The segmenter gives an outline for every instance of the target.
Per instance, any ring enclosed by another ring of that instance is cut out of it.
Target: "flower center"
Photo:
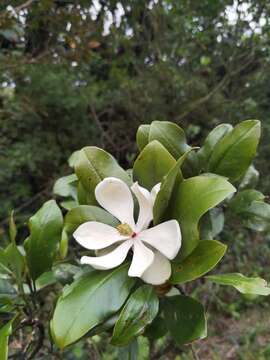
[[[132,229],[128,224],[124,223],[125,224],[121,224],[116,227],[118,231],[121,235],[126,236],[134,237],[136,235],[133,231]]]

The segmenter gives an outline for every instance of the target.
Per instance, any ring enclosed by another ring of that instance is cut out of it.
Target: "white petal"
[[[149,191],[146,189],[138,185],[138,183],[137,182],[132,185],[131,189],[135,195],[138,201],[139,205],[139,216],[136,225],[136,232],[140,232],[142,230],[147,229],[149,225],[153,218],[153,205],[151,196]]]
[[[145,282],[154,285],[160,285],[164,283],[170,278],[171,274],[171,265],[168,259],[160,253],[159,252],[155,252],[154,256],[154,260],[150,267],[145,271],[141,277]]]
[[[133,218],[134,205],[132,196],[131,192],[129,188],[122,180],[112,177],[107,177],[96,186],[95,193],[96,199],[101,206],[117,218],[122,223],[126,223],[132,227],[132,229],[135,229],[134,216]]]
[[[151,196],[153,204],[154,204],[155,200],[157,195],[160,190],[161,186],[161,183],[156,184],[152,189],[151,192]]]
[[[133,240],[126,240],[125,242],[120,245],[115,249],[109,253],[103,256],[96,257],[92,257],[84,256],[81,259],[81,263],[90,265],[96,269],[105,270],[113,268],[121,264],[125,259],[129,250],[133,244]]]
[[[74,237],[79,244],[84,247],[90,250],[95,250],[104,248],[109,246],[119,241],[122,241],[129,238],[128,236],[121,236],[117,229],[109,225],[93,221],[92,221],[81,224],[73,234]]]
[[[144,272],[151,264],[153,261],[154,257],[154,253],[143,244],[139,239],[135,238],[134,242],[133,251],[133,257],[131,265],[128,272],[128,275],[132,277],[140,277]]]
[[[173,259],[177,254],[180,248],[181,244],[181,237],[180,226],[176,220],[170,220],[156,226],[141,232],[138,236],[141,241],[150,245],[159,251],[169,259]]]

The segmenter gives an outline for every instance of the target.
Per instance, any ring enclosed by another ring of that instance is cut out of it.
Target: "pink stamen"
[[[135,232],[132,234],[132,238],[136,237],[137,234]]]

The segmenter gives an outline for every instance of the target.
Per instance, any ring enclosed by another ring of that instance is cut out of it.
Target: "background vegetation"
[[[199,145],[211,127],[223,122],[235,124],[242,120],[256,118],[262,120],[263,136],[256,165],[261,175],[258,187],[269,194],[269,178],[270,94],[269,89],[270,67],[270,3],[266,0],[235,1],[225,0],[109,1],[64,0],[20,1],[1,0],[0,9],[0,209],[2,244],[5,240],[6,219],[13,208],[22,233],[26,232],[23,221],[51,195],[53,183],[58,176],[69,172],[66,160],[72,152],[86,145],[98,145],[111,152],[125,166],[131,163],[137,150],[134,141],[137,125],[155,120],[174,121],[186,129],[190,144]],[[216,313],[222,315],[211,320],[210,338],[199,345],[198,353],[204,359],[270,359],[270,329],[267,300],[252,301],[228,291],[217,293],[216,289],[204,288],[198,296],[207,297],[210,307],[212,297],[217,298]],[[222,240],[233,244],[223,266],[230,271],[238,270],[250,275],[259,274],[269,280],[270,255],[267,231],[258,236],[234,223],[223,231]],[[103,345],[85,343],[74,346],[74,354],[65,357],[83,359],[84,349],[92,348],[95,357],[100,350],[105,359],[112,359],[114,354]],[[174,358],[178,352],[168,348],[167,358]],[[146,343],[143,357],[148,352]]]

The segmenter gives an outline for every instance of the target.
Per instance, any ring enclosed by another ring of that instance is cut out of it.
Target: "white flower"
[[[134,204],[132,194],[129,188],[122,180],[112,177],[108,177],[99,183],[95,190],[95,195],[97,200],[101,206],[117,218],[122,223],[115,228],[106,224],[94,221],[87,222],[79,226],[73,235],[77,242],[84,247],[90,250],[98,250],[103,249],[103,255],[94,257],[84,256],[81,259],[81,263],[88,264],[97,269],[104,270],[110,269],[118,266],[124,261],[130,249],[133,249],[133,257],[128,273],[129,276],[142,278],[145,282],[156,285],[161,284],[168,280],[171,274],[171,266],[170,262],[177,254],[181,245],[181,234],[179,225],[176,220],[170,220],[148,229],[148,227],[153,218],[153,207],[156,196],[160,188],[160,184],[156,185],[151,192],[135,183],[132,185],[131,189],[138,201],[139,205],[139,214],[136,225],[134,219]]]

